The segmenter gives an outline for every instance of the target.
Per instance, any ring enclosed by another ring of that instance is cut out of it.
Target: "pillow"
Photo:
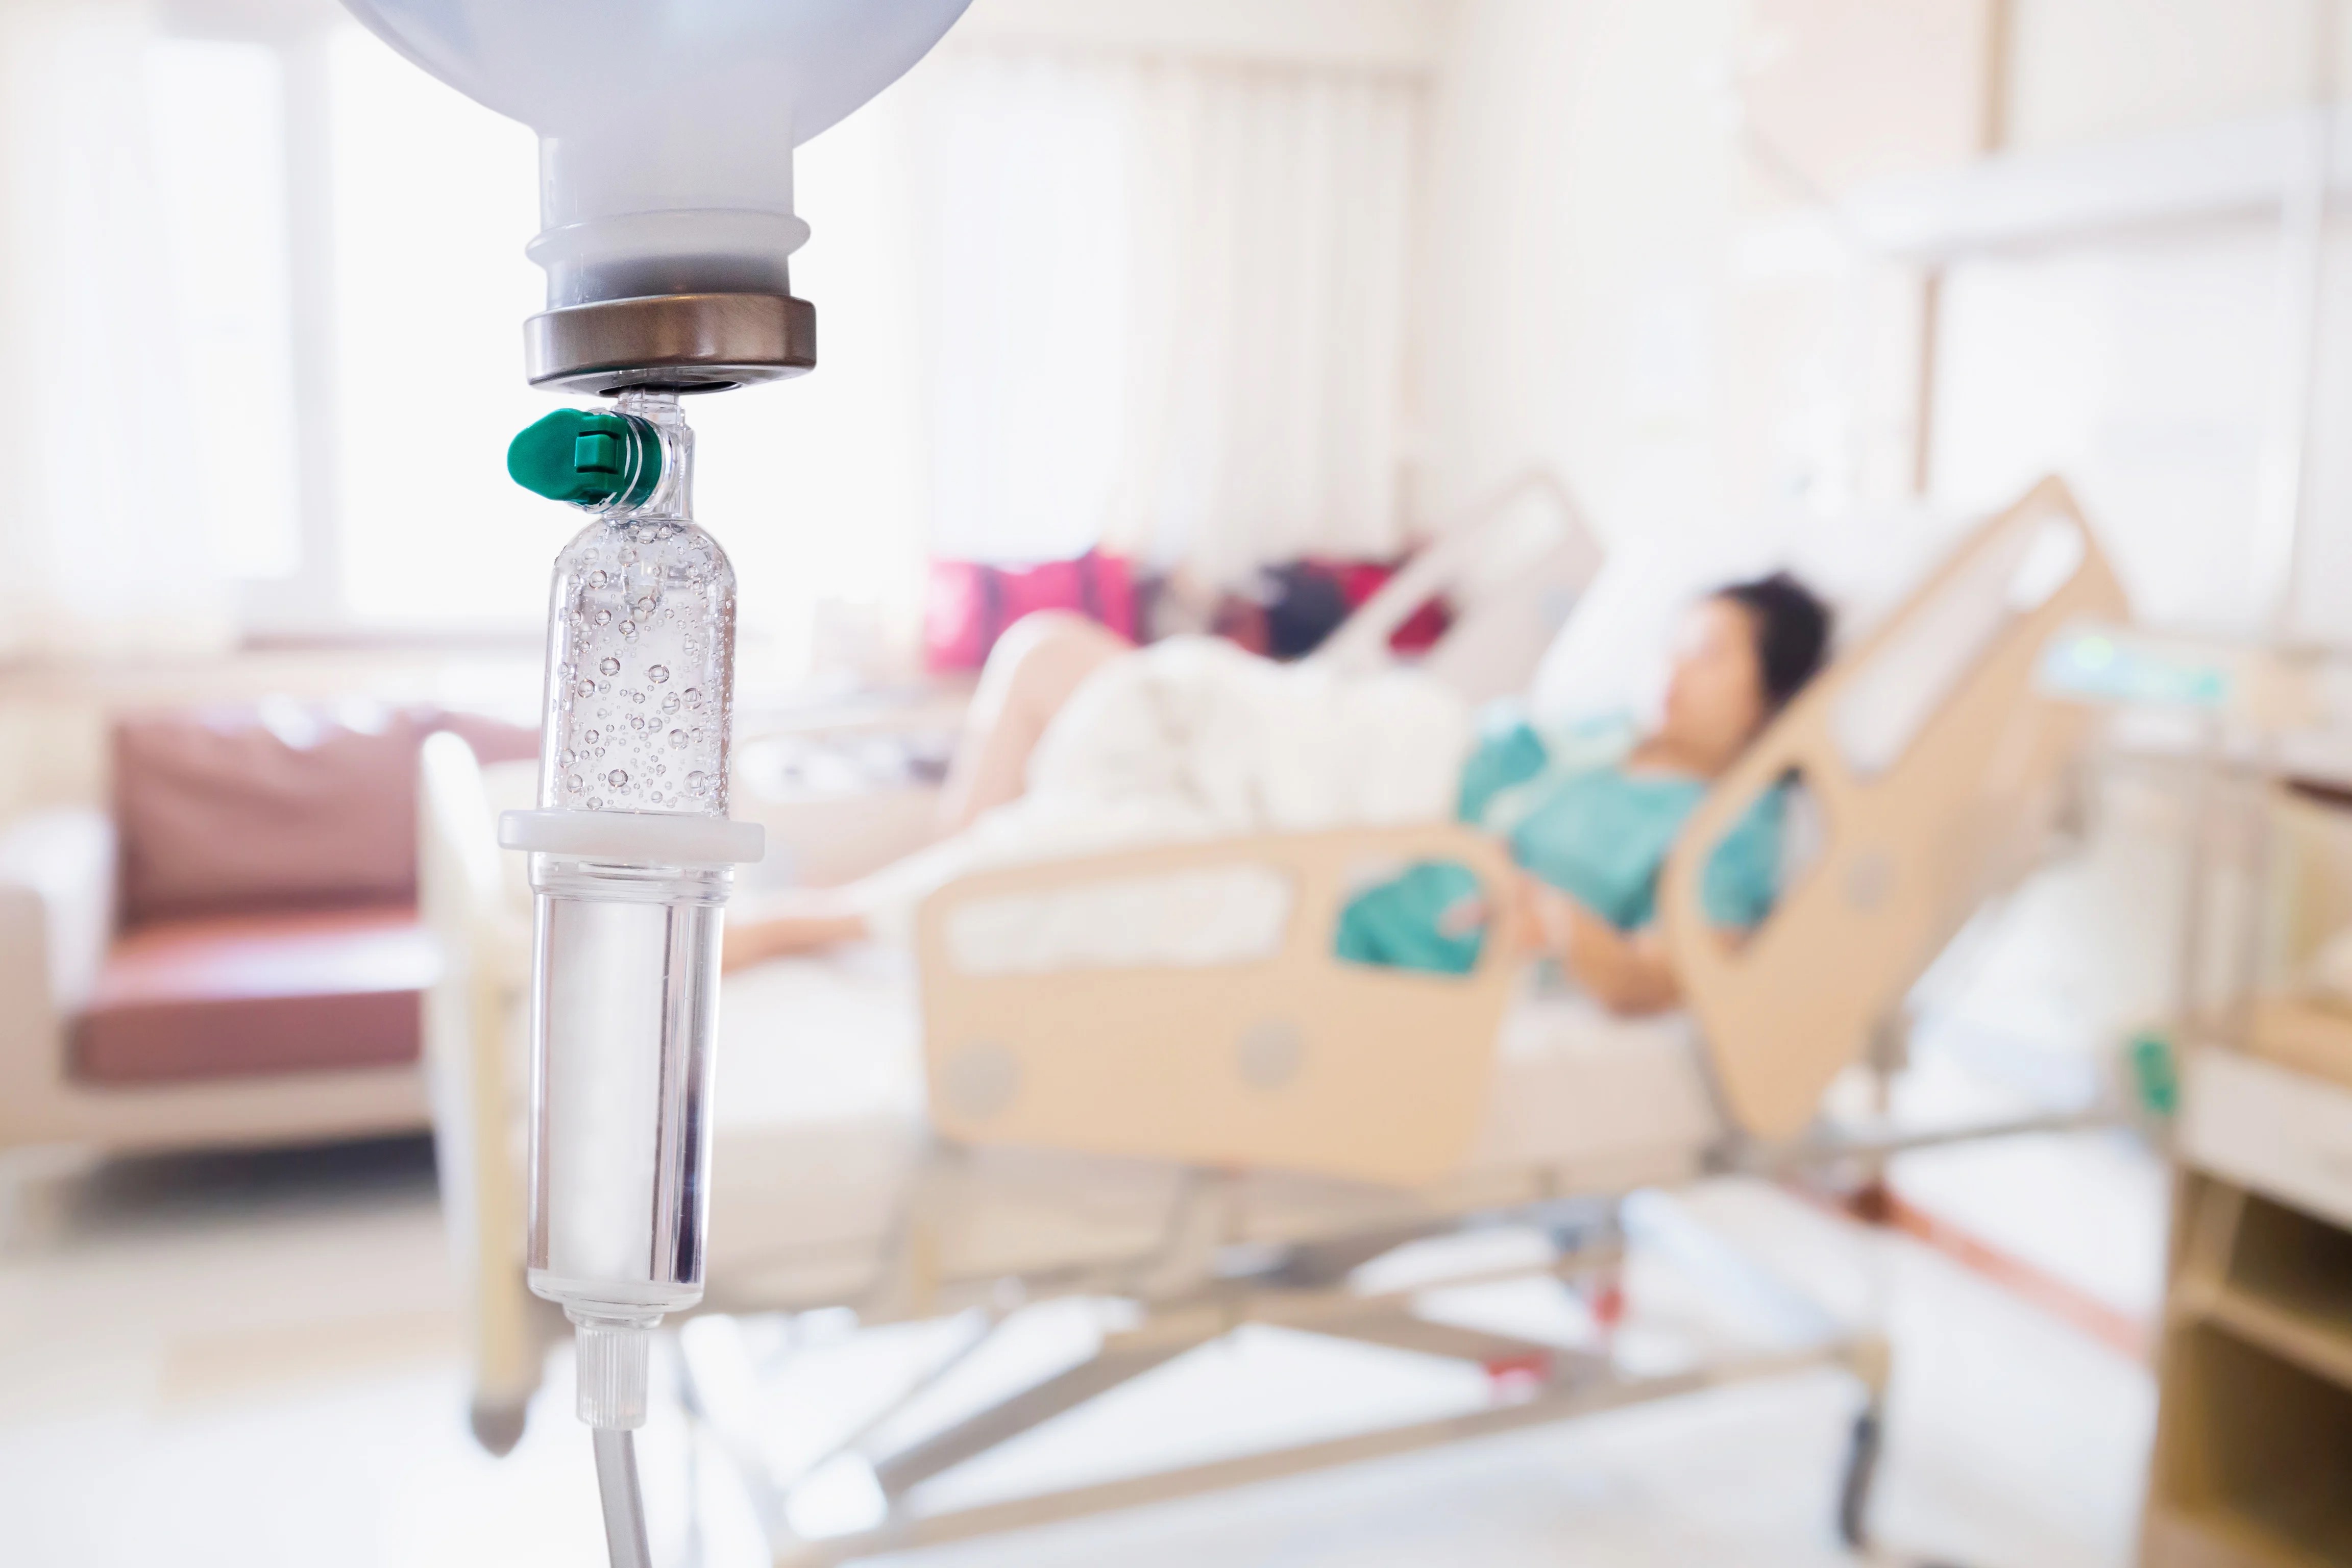
[[[1790,512],[1743,522],[1721,520],[1612,543],[1600,572],[1539,665],[1528,698],[1528,712],[1540,722],[1557,725],[1621,712],[1647,721],[1662,696],[1675,629],[1688,605],[1722,584],[1786,567],[1830,603],[1836,613],[1832,658],[1868,634],[1942,561],[1973,520],[1939,515],[1914,506],[1887,506],[1823,517]]]

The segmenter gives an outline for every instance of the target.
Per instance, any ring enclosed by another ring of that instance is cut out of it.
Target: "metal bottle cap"
[[[810,302],[787,295],[744,293],[692,293],[630,298],[562,308],[530,317],[525,323],[526,374],[532,385],[605,395],[634,387],[688,393],[723,390],[803,374],[816,363],[815,312]]]

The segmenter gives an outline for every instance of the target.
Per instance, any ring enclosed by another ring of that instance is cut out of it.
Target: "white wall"
[[[1585,498],[1604,531],[1620,538],[1697,527],[1791,504],[1840,505],[1896,492],[1907,482],[1914,286],[1864,266],[1825,224],[1780,226],[1779,241],[1755,244],[1759,226],[1864,178],[1968,156],[1979,142],[1983,0],[1461,0],[1437,79],[1422,295],[1416,521],[1430,528],[1532,461],[1554,465]],[[1870,418],[1834,405],[1849,380],[1873,388]]]
[[[1453,18],[1437,83],[1418,297],[1417,459],[1411,487],[1416,521],[1430,527],[1532,463],[1559,468],[1612,533],[1709,510],[1718,500],[1712,460],[1718,265],[1730,232],[1735,158],[1703,68],[1727,58],[1737,35],[1734,0],[1463,0]]]
[[[2263,540],[2274,524],[2280,463],[2292,460],[2295,388],[2286,374],[2288,335],[2309,331],[2277,222],[2216,220],[1965,262],[1949,276],[1935,468],[1939,499],[1980,505],[2031,472],[2066,472],[2107,539],[2139,614],[2157,622],[2246,634],[2273,629],[2282,591]],[[2023,154],[2086,142],[2120,142],[2288,110],[2352,84],[2342,64],[2352,12],[2341,0],[2015,0],[2005,146]],[[2317,336],[2322,394],[2294,581],[2284,595],[2293,635],[2342,644],[2348,634],[2337,607],[2352,586],[2352,500],[2337,439],[2352,338],[2343,284],[2352,250],[2339,235],[2330,269],[2333,298]]]
[[[2287,107],[2309,95],[2320,69],[2314,44],[2325,8],[2342,0],[2012,0],[2006,145],[2030,149],[2134,135]]]
[[[2326,79],[2352,92],[2352,4],[2345,0],[2010,0],[2005,95],[1990,91],[1991,0],[1459,0],[1440,55],[1421,276],[1413,516],[1426,529],[1530,462],[1557,466],[1614,538],[1655,537],[1787,507],[1822,509],[1905,494],[1915,471],[1918,274],[1859,253],[1796,194],[1808,182],[1832,197],[1853,179],[1971,158],[1990,135],[2021,152],[2154,132],[2294,107]],[[1932,470],[1938,501],[1986,504],[2053,466],[2079,480],[2148,612],[2171,623],[2252,626],[2265,599],[2239,548],[2260,511],[2260,456],[2277,401],[2281,276],[2274,231],[2258,226],[2012,258],[1955,273],[1947,289]],[[2320,632],[2352,576],[2352,459],[2321,464],[2303,560],[2306,631]],[[2325,458],[2352,388],[2352,282],[2330,302],[2319,438]],[[1735,79],[1753,129],[1796,165],[1794,181],[1739,141],[1727,112]],[[2321,5],[2339,7],[2329,51]],[[2352,241],[2333,271],[2352,280]]]

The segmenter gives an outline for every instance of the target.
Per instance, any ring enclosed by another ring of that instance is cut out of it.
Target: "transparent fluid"
[[[730,721],[735,590],[732,570],[715,541],[691,521],[638,512],[626,521],[592,523],[558,559],[551,624],[548,712],[542,745],[541,805],[547,808],[728,815],[726,755]]]
[[[532,1289],[583,1314],[628,1321],[692,1306],[701,1297],[710,1131],[707,1110],[712,1072],[720,928],[727,872],[632,869],[546,858],[540,879],[539,941],[533,1190],[528,1258]]]
[[[723,908],[732,874],[726,867],[662,863],[658,853],[540,855],[532,858],[537,902],[529,1275],[531,1288],[580,1319],[643,1324],[700,1300],[708,1203],[709,1119]],[[593,520],[557,558],[551,598],[540,796],[541,809],[605,818],[615,831],[663,818],[726,816],[736,582],[724,552],[688,515],[692,440],[672,396],[632,394],[618,408],[657,426],[663,442],[664,479],[642,507]]]

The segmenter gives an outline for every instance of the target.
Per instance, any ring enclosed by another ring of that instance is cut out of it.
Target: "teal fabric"
[[[1490,729],[1465,766],[1459,802],[1461,818],[1503,836],[1519,865],[1624,931],[1639,930],[1655,921],[1657,879],[1682,827],[1706,795],[1706,783],[1685,776],[1632,773],[1622,764],[1633,739],[1630,725],[1591,726],[1549,737],[1519,721]],[[1439,930],[1444,910],[1480,889],[1469,868],[1452,862],[1424,862],[1354,897],[1342,911],[1336,941],[1337,955],[1352,962],[1441,973],[1464,973],[1475,964],[1484,932],[1449,938]],[[1702,905],[1716,923],[1730,929],[1752,929],[1771,910],[1781,849],[1783,799],[1777,789],[1759,797],[1719,843],[1702,877]]]
[[[1523,722],[1484,735],[1464,767],[1457,804],[1457,817],[1467,823],[1482,823],[1496,798],[1506,791],[1526,784],[1544,773],[1549,757],[1549,750],[1532,727]]]
[[[1334,949],[1341,960],[1364,964],[1454,974],[1468,973],[1475,965],[1484,942],[1484,930],[1474,929],[1458,937],[1449,937],[1441,931],[1441,916],[1454,904],[1482,892],[1476,876],[1457,862],[1418,862],[1398,876],[1360,893],[1343,909]]]

